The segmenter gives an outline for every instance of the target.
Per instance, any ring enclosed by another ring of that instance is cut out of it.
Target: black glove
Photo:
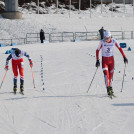
[[[124,58],[124,62],[125,64],[128,63],[128,59],[125,57]]]
[[[100,63],[98,59],[96,62],[96,67],[98,68],[100,65]]]

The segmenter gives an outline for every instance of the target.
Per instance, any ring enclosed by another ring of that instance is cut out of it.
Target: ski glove
[[[8,66],[6,64],[5,69],[7,72],[8,70]]]
[[[96,67],[98,68],[100,65],[100,63],[98,59],[96,62]]]
[[[128,59],[125,57],[124,58],[124,62],[125,64],[128,63]]]
[[[32,60],[29,60],[30,65],[31,69],[33,67],[33,63]]]

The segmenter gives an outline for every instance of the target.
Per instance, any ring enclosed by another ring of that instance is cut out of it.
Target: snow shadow
[[[27,97],[11,97],[13,98],[4,99],[7,100],[18,100],[27,99]]]
[[[114,106],[134,106],[134,103],[119,103],[117,104],[111,104]]]
[[[83,97],[87,97],[92,98],[90,97],[95,98],[105,98],[107,96],[105,95],[57,95],[53,96],[40,96],[32,97],[36,99],[41,98],[76,98]]]

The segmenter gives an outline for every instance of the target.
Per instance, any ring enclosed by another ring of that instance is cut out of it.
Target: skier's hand
[[[96,67],[98,68],[100,65],[100,63],[98,59],[96,62]]]
[[[128,60],[125,56],[124,59],[124,64],[126,64],[127,63],[128,65]]]
[[[5,67],[6,72],[7,71],[9,70],[7,64]]]
[[[33,67],[33,63],[32,60],[29,60],[30,65],[31,69]]]

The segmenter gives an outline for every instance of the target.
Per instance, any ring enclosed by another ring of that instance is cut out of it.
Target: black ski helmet
[[[20,57],[21,50],[19,50],[18,47],[15,51],[15,55],[18,57]]]

